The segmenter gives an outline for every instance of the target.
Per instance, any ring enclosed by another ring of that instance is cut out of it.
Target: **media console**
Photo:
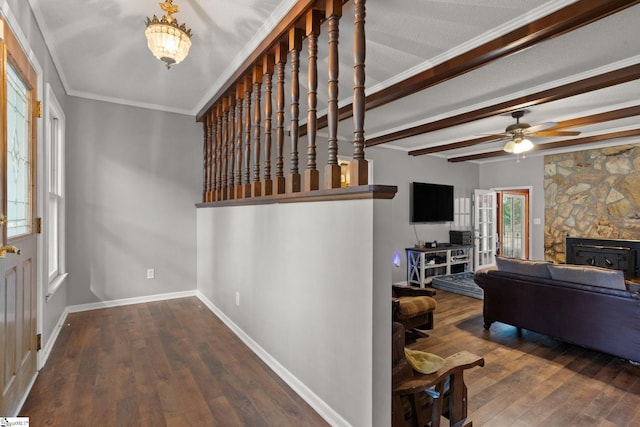
[[[408,285],[417,285],[422,288],[427,284],[431,283],[432,278],[437,276],[472,271],[472,252],[473,245],[460,245],[454,244],[442,243],[434,247],[406,248],[407,264],[407,281]]]

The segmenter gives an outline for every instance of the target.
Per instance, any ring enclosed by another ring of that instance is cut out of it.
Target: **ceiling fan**
[[[512,111],[511,116],[516,119],[516,123],[510,125],[506,128],[504,133],[498,134],[509,138],[503,149],[507,152],[519,154],[531,150],[534,144],[525,136],[535,136],[539,137],[556,136],[572,136],[579,135],[580,131],[575,131],[545,130],[557,125],[559,123],[551,121],[532,126],[528,123],[520,122],[520,120],[527,111],[525,110]]]

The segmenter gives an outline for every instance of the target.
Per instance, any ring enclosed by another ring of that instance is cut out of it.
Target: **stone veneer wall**
[[[629,144],[621,146],[545,156],[544,184],[545,194],[545,234],[544,239],[545,259],[550,261],[565,262],[565,237],[640,240],[640,144]]]

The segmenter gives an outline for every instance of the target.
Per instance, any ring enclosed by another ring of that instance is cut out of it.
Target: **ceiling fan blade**
[[[551,121],[547,122],[525,128],[523,131],[525,134],[529,134],[543,130],[557,125],[559,123]]]
[[[529,135],[533,136],[545,137],[548,136],[575,136],[580,135],[581,131],[554,131],[550,130],[552,131],[545,131],[533,132],[535,133]]]
[[[497,140],[499,139],[503,139],[507,137],[509,137],[512,135],[509,133],[496,133],[486,134],[482,133],[484,134],[478,134],[483,136],[483,138],[486,137],[493,137]],[[491,141],[488,139],[486,139],[486,141]]]

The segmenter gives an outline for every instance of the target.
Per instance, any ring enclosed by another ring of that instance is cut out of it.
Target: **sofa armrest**
[[[428,296],[432,297],[436,295],[436,291],[433,289],[421,288],[417,288],[412,286],[408,286],[392,285],[393,296],[397,297],[412,296]]]

